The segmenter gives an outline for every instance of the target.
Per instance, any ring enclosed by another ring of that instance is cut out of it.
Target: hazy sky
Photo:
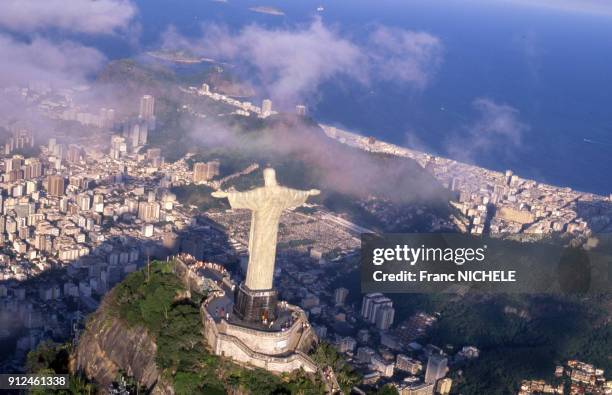
[[[495,0],[499,1],[524,6],[548,8],[571,12],[582,12],[600,15],[612,16],[612,1],[608,0]]]

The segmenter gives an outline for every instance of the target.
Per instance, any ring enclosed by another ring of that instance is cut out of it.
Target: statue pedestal
[[[236,290],[234,307],[233,310],[237,317],[247,322],[261,322],[265,317],[268,322],[276,319],[277,291],[272,289],[268,290],[250,290],[243,282]]]

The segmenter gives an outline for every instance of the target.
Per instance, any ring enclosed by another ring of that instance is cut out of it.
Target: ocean
[[[239,0],[223,2],[200,0],[139,0],[140,45],[132,46],[109,39],[92,42],[112,58],[132,56],[135,52],[157,48],[162,33],[172,24],[182,36],[195,37],[200,34],[202,24],[217,23],[235,32],[252,23],[268,29],[290,29],[306,26],[316,17],[340,35],[362,45],[367,45],[367,35],[376,25],[426,32],[437,37],[442,44],[442,60],[426,86],[420,89],[375,77],[367,86],[345,77],[331,78],[318,87],[316,93],[304,98],[310,113],[317,120],[394,143],[451,157],[496,170],[512,169],[518,175],[544,182],[607,195],[612,192],[612,47],[612,17],[515,4],[510,1],[440,0],[319,1],[303,0],[294,2]],[[509,109],[521,129],[520,138],[508,142],[507,137],[488,134],[477,106],[478,99]],[[274,6],[286,14],[277,16],[253,12],[248,9],[255,6]],[[259,91],[260,99],[267,93]]]

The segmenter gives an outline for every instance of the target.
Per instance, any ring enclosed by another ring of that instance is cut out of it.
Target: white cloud
[[[120,32],[124,33],[132,31],[131,23],[136,13],[136,8],[130,1],[126,0],[2,0],[0,4],[0,29],[5,30],[0,35],[0,86],[15,85],[25,85],[35,82],[42,82],[50,85],[65,86],[84,83],[88,77],[102,66],[106,59],[98,50],[75,42],[60,38],[52,38],[45,33],[50,29],[56,29],[64,33],[106,34],[111,35]]]
[[[472,162],[475,155],[480,152],[495,152],[500,155],[511,156],[514,148],[520,147],[525,133],[531,128],[521,120],[519,111],[510,105],[496,102],[489,98],[477,98],[471,103],[477,114],[475,121],[465,127],[459,132],[452,135],[446,142],[447,152],[456,159],[468,162]]]
[[[337,31],[324,25],[320,18],[315,18],[309,25],[295,29],[269,29],[256,25],[251,25],[236,33],[232,33],[222,26],[206,26],[202,38],[194,40],[183,37],[172,28],[165,33],[162,46],[168,49],[188,49],[207,57],[249,66],[249,70],[254,71],[258,80],[273,98],[289,104],[294,104],[315,92],[323,82],[339,76],[347,76],[366,85],[372,77],[386,79],[420,88],[425,87],[442,61],[442,46],[439,39],[427,33],[379,27],[369,36],[366,45],[360,45],[343,36]]]
[[[302,95],[314,92],[320,83],[333,76],[342,73],[358,78],[363,77],[360,65],[366,61],[359,47],[324,26],[320,19],[315,19],[309,26],[297,30],[266,29],[257,25],[249,25],[235,35],[218,26],[207,26],[202,39],[192,42],[176,33],[172,28],[164,35],[164,47],[186,47],[212,57],[226,59],[235,63],[247,64],[257,72],[257,77],[272,97],[285,101],[294,102]]]
[[[3,0],[0,3],[0,27],[9,30],[21,33],[30,33],[52,28],[74,32],[96,34],[110,34],[119,29],[126,28],[136,13],[136,9],[130,1],[125,0]]]
[[[394,81],[413,84],[420,88],[425,87],[441,63],[443,50],[441,42],[437,37],[425,32],[417,32],[394,28],[380,27],[370,37],[372,51],[371,55],[379,69],[380,77]]]
[[[29,42],[17,41],[6,35],[0,35],[0,78],[0,86],[13,85],[24,85],[34,82],[41,82],[53,85],[66,85],[83,83],[88,75],[94,72],[103,64],[105,57],[97,50],[75,43],[66,41],[57,43],[41,38],[35,38]]]
[[[612,3],[608,0],[499,0],[499,1],[516,5],[553,9],[566,12],[577,12],[598,15],[612,16]]]
[[[520,145],[523,133],[528,129],[528,126],[520,121],[519,116],[519,111],[515,108],[506,104],[499,104],[488,98],[478,98],[473,101],[473,107],[479,112],[479,118],[474,125],[470,128],[473,138],[473,142],[477,147],[488,148],[490,144],[495,144],[499,142],[499,138],[503,139],[505,143],[509,143],[513,145]]]

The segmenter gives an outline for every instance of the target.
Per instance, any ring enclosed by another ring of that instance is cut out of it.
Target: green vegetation
[[[586,361],[606,370],[612,369],[612,362],[609,357],[612,346],[612,328],[608,322],[609,312],[600,307],[610,302],[609,296],[601,298],[609,300],[583,299],[576,296],[530,295],[497,295],[485,297],[469,296],[461,300],[455,300],[450,296],[432,296],[427,302],[431,311],[440,311],[440,318],[425,341],[440,345],[452,345],[458,348],[465,345],[475,345],[482,351],[479,359],[463,368],[463,377],[456,377],[457,391],[466,394],[479,394],[485,392],[491,394],[515,393],[523,379],[539,378],[553,380],[554,365],[573,358]],[[506,305],[528,313],[522,317],[517,314],[503,312]],[[398,300],[398,308],[404,308]]]
[[[38,345],[35,349],[28,353],[26,363],[26,369],[30,372],[38,372],[49,369],[60,374],[67,374],[70,351],[70,344],[60,344],[49,341],[44,341]]]
[[[339,384],[343,392],[348,394],[352,388],[360,382],[360,377],[331,344],[324,342],[320,342],[312,353],[311,358],[321,367],[329,366],[333,369]]]
[[[171,192],[175,194],[179,202],[184,205],[190,205],[197,206],[199,210],[204,211],[215,208],[215,209],[222,208],[229,208],[229,205],[224,200],[215,198],[211,196],[213,189],[205,185],[196,185],[193,184],[189,185],[179,186],[171,188]]]
[[[98,82],[116,84],[120,85],[125,87],[127,91],[135,90],[146,87],[157,90],[164,84],[172,82],[176,82],[176,76],[170,69],[163,67],[143,64],[131,59],[119,59],[111,62],[101,71],[97,77]]]
[[[61,344],[50,341],[46,341],[41,343],[33,350],[28,353],[26,363],[26,369],[28,373],[35,374],[69,374],[69,364],[71,349],[70,343]],[[50,393],[63,395],[74,394],[85,394],[96,393],[96,386],[83,377],[79,376],[69,375],[69,389],[63,389],[54,390],[46,389],[34,389],[29,392],[33,395],[41,395]]]
[[[162,376],[175,386],[177,393],[223,393],[223,383],[213,374],[218,364],[216,358],[209,356],[204,347],[202,340],[199,306],[200,294],[188,299],[174,300],[185,288],[173,271],[172,263],[162,263],[156,262],[151,265],[150,271],[142,270],[131,274],[113,290],[113,302],[116,307],[115,311],[131,326],[144,326],[155,339],[158,348],[156,358],[157,365],[162,372]]]
[[[156,112],[157,116],[156,121],[156,128],[149,133],[149,145],[161,148],[165,160],[170,162],[178,160],[187,153],[189,149],[194,143],[189,131],[192,126],[179,111],[180,103],[174,99],[163,96],[156,99]]]
[[[302,372],[280,377],[260,369],[246,369],[208,352],[204,343],[199,307],[204,296],[193,292],[189,299],[185,297],[184,287],[173,271],[173,263],[153,262],[148,275],[145,269],[131,274],[113,290],[112,297],[113,310],[131,326],[137,327],[142,326],[154,337],[157,345],[156,361],[163,377],[174,386],[177,394],[225,394],[231,389],[239,389],[254,394],[323,394],[321,383]]]

